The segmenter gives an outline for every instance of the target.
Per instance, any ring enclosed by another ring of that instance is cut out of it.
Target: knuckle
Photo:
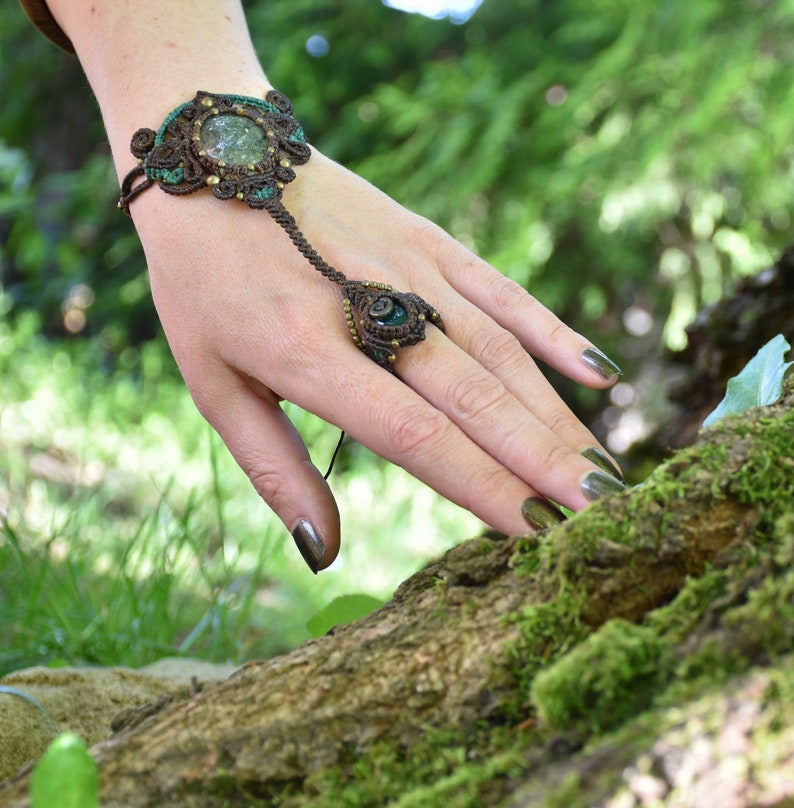
[[[252,467],[244,469],[251,483],[261,498],[277,511],[279,501],[283,496],[286,484],[286,479],[281,469],[274,466],[252,466]]]
[[[552,344],[564,343],[573,332],[567,325],[556,317],[552,315],[546,330],[546,341]]]
[[[490,283],[490,288],[491,298],[495,306],[504,314],[508,314],[515,310],[518,306],[526,305],[531,299],[527,291],[517,282],[500,273],[496,273]]]
[[[450,389],[449,400],[455,419],[470,422],[474,421],[506,404],[510,394],[502,384],[493,377],[479,371],[456,380]]]
[[[558,413],[554,413],[548,416],[546,420],[546,424],[550,431],[556,435],[563,436],[577,431],[581,426],[577,418],[569,411],[565,410]]]
[[[483,338],[476,349],[476,358],[482,365],[492,371],[501,368],[516,364],[526,359],[526,354],[516,337],[504,330],[500,330],[495,333]]]
[[[489,464],[471,469],[464,482],[464,488],[465,506],[471,509],[473,503],[480,501],[498,501],[503,494],[507,479],[511,474],[501,465]]]
[[[548,447],[538,456],[537,462],[542,474],[547,474],[564,465],[571,457],[572,451],[569,447],[561,443],[557,443]]]
[[[448,424],[445,417],[440,411],[429,408],[425,405],[420,406],[412,404],[391,412],[387,416],[386,430],[394,450],[401,456],[409,456],[419,453],[427,453],[431,446],[435,446],[442,440],[448,428]]]

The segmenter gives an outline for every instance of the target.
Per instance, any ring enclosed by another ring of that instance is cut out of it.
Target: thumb
[[[311,570],[315,573],[331,564],[338,553],[340,542],[340,523],[338,509],[330,488],[320,472],[312,463],[307,449],[295,427],[281,408],[278,397],[268,389],[260,386],[256,393],[237,373],[230,370],[216,384],[213,391],[191,391],[199,409],[218,433],[263,500],[269,505],[291,533],[298,549]]]

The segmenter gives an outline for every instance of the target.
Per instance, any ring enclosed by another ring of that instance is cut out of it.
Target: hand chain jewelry
[[[143,127],[134,133],[130,149],[140,163],[123,179],[119,206],[128,216],[131,201],[154,183],[171,195],[187,195],[209,186],[216,198],[244,201],[252,208],[266,210],[285,231],[295,246],[314,268],[343,290],[345,316],[355,344],[380,366],[392,371],[398,348],[424,341],[427,318],[443,332],[441,314],[416,294],[398,291],[380,282],[350,280],[341,272],[330,265],[313,249],[282,202],[282,189],[297,176],[291,166],[305,164],[312,155],[301,126],[293,116],[293,107],[286,95],[272,89],[263,101],[249,97],[198,92],[194,99],[174,109],[166,118],[158,132]]]

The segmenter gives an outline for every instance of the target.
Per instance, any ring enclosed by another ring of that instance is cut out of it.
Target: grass
[[[183,655],[237,663],[286,651],[309,637],[306,621],[335,597],[355,592],[387,599],[399,582],[448,546],[477,532],[480,524],[406,475],[358,447],[349,447],[331,479],[343,518],[343,548],[334,567],[316,577],[306,568],[279,519],[259,499],[214,432],[197,413],[162,343],[125,351],[111,369],[100,339],[51,342],[39,337],[37,318],[31,313],[13,324],[0,320],[0,642],[0,673],[36,664],[140,665],[167,655]],[[290,413],[320,467],[326,466],[339,434],[331,427],[290,405]]]

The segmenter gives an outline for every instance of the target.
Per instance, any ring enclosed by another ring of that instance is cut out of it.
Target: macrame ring
[[[353,282],[343,284],[345,316],[354,341],[368,356],[382,366],[390,369],[396,359],[396,352],[398,348],[416,344],[425,339],[425,325],[428,320],[443,331],[443,324],[439,312],[417,295],[397,291],[387,284],[367,281]]]
[[[256,209],[265,209],[282,228],[311,265],[343,290],[346,322],[356,345],[379,365],[392,372],[397,349],[424,341],[427,320],[444,330],[440,313],[416,294],[397,291],[387,284],[370,281],[353,281],[329,264],[315,251],[281,201],[283,188],[296,177],[292,166],[307,163],[311,153],[302,128],[293,115],[292,103],[281,92],[270,90],[263,101],[252,97],[198,92],[194,98],[171,111],[157,132],[143,127],[132,136],[131,151],[140,163],[123,178],[119,207],[128,214],[131,201],[154,183],[171,195],[187,195],[208,187],[218,199],[237,199]]]

